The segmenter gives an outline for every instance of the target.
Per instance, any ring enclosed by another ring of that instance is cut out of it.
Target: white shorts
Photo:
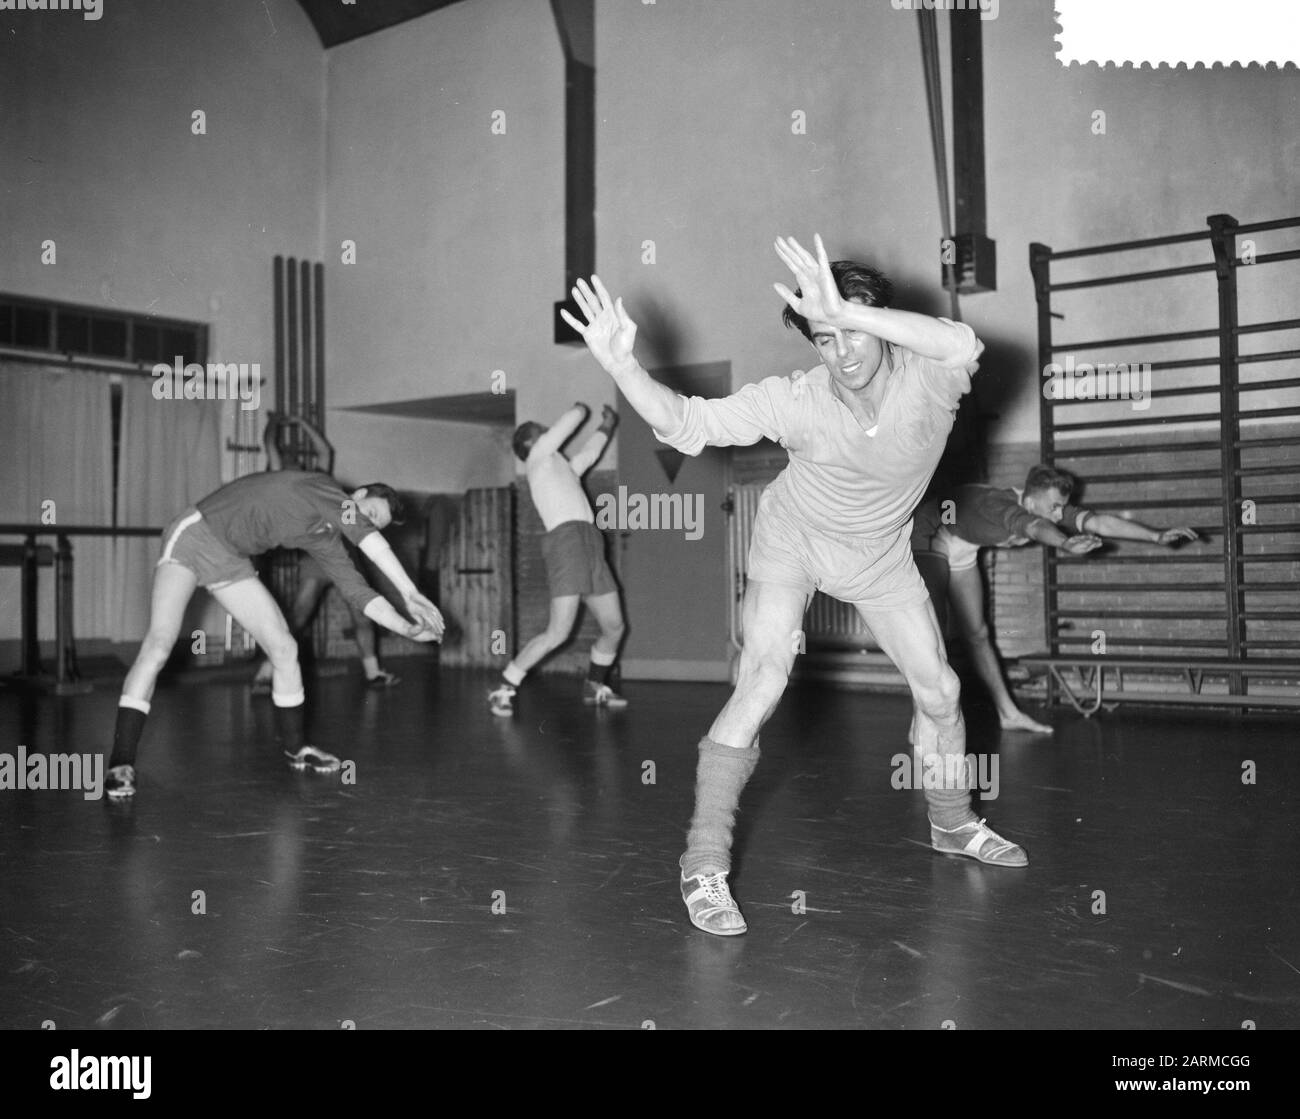
[[[941,526],[929,540],[927,547],[923,548],[914,545],[916,551],[938,555],[946,560],[950,571],[968,570],[977,566],[980,547],[956,536],[945,526]]]
[[[842,601],[874,610],[900,609],[928,600],[928,591],[914,563],[908,536],[903,532],[892,538],[861,538],[823,532],[811,527],[790,511],[770,487],[761,498],[752,534],[748,564],[748,577],[755,581],[797,587],[809,595],[815,590]]]

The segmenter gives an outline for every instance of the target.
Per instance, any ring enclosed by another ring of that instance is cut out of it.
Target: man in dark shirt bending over
[[[272,662],[276,732],[292,768],[327,773],[339,769],[339,759],[303,742],[303,686],[296,645],[282,612],[255,572],[250,558],[277,547],[301,548],[314,558],[350,603],[375,622],[396,633],[424,642],[440,639],[445,625],[437,608],[417,590],[379,530],[389,524],[399,503],[392,488],[377,482],[349,493],[320,472],[280,471],[243,476],[199,501],[164,529],[162,555],[155,571],[149,630],[123,685],[105,790],[113,800],[134,795],[136,754],[158,675],[177,640],[186,607],[197,586],[204,586],[241,627],[251,634]],[[409,623],[361,577],[344,550],[343,538],[358,546],[395,585],[415,623]]]
[[[984,589],[977,559],[981,547],[1018,547],[1034,542],[1059,548],[1071,555],[1083,555],[1101,546],[1104,538],[1133,540],[1171,546],[1198,538],[1191,528],[1156,529],[1127,518],[1091,512],[1070,503],[1076,484],[1071,474],[1040,464],[1030,469],[1023,490],[972,484],[958,487],[950,499],[939,495],[923,503],[915,513],[911,545],[916,565],[928,587],[942,630],[950,602],[963,640],[969,648],[975,670],[994,698],[1002,728],[1049,734],[1054,731],[1019,710],[1004,681],[999,660],[991,642],[984,608]]]

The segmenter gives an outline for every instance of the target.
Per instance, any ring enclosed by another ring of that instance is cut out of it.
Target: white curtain
[[[221,434],[222,410],[238,404],[193,400],[157,400],[152,394],[152,378],[124,378],[122,398],[117,525],[162,527],[221,484]],[[147,629],[153,571],[160,552],[159,537],[117,537],[115,548],[116,589],[113,599],[113,639],[129,642],[141,639]]]
[[[40,524],[52,515],[55,523],[45,526],[112,525],[112,478],[111,385],[101,373],[62,370],[39,363],[0,359],[0,522]],[[101,637],[110,634],[112,606],[112,545],[109,537],[71,536],[74,561],[74,634],[80,637]],[[15,639],[20,635],[20,571],[16,568],[0,568],[0,638]],[[43,641],[55,640],[53,568],[40,568],[38,631]],[[55,537],[41,536],[38,544],[55,546]],[[22,536],[3,536],[5,543],[21,543]]]

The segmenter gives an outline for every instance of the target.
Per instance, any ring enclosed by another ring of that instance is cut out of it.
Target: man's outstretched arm
[[[570,459],[570,465],[574,472],[580,477],[593,467],[603,453],[611,440],[613,431],[618,421],[617,412],[605,404],[602,411],[602,421],[596,432],[589,438],[580,451]]]
[[[800,294],[796,294],[783,284],[774,284],[775,290],[798,313],[808,320],[826,322],[840,329],[862,331],[909,350],[942,366],[967,368],[976,364],[983,348],[973,330],[964,324],[910,312],[869,306],[844,300],[834,280],[829,260],[820,235],[815,235],[816,257],[791,238],[777,238],[777,253],[795,276]]]
[[[585,422],[590,412],[585,404],[578,403],[565,412],[540,436],[535,441],[529,456],[557,453],[564,444]]]
[[[593,275],[591,286],[580,280],[572,292],[588,321],[585,325],[565,313],[566,320],[585,337],[588,347],[660,440],[688,455],[696,455],[706,446],[750,445],[763,438],[781,440],[787,432],[781,401],[788,380],[773,377],[723,398],[684,397],[655,381],[631,356],[636,327],[619,301],[612,300],[598,278]]]
[[[656,431],[673,431],[681,426],[685,413],[685,400],[676,393],[655,381],[634,358],[633,349],[637,327],[627,314],[620,299],[612,299],[599,278],[593,275],[591,286],[581,279],[572,292],[587,321],[583,324],[562,308],[561,315],[584,339],[591,353],[616,383],[637,413]]]
[[[419,625],[431,630],[437,639],[441,639],[444,629],[444,621],[440,612],[428,598],[421,594],[382,534],[377,530],[369,533],[361,540],[360,548],[366,555],[392,583],[402,597],[404,606]],[[367,616],[388,628],[393,628],[384,618],[371,612],[371,607],[383,611],[373,600],[364,610]],[[380,599],[384,606],[389,606],[385,600]]]
[[[1089,533],[1108,538],[1139,541],[1169,546],[1198,539],[1197,533],[1189,527],[1181,526],[1168,529],[1154,528],[1132,519],[1106,514],[1089,513],[1085,522]]]

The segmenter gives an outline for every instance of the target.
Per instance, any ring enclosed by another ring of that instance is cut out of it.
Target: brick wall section
[[[513,644],[516,652],[532,637],[544,630],[548,622],[550,600],[540,543],[545,530],[529,494],[527,481],[521,476],[517,482],[516,517],[517,528],[515,584],[519,631]],[[534,671],[546,673],[586,675],[591,645],[599,635],[599,629],[592,617],[584,609],[577,632],[568,644],[553,654]],[[592,470],[584,480],[584,487],[593,504],[600,493],[617,493],[617,472],[613,470]],[[621,577],[617,533],[605,532],[607,556],[617,578]]]
[[[987,591],[987,607],[990,629],[999,652],[1005,657],[1013,657],[1042,650],[1044,646],[1044,611],[1041,549],[1029,546],[1017,549],[985,549],[980,553]],[[1021,487],[1029,469],[1039,461],[1038,443],[993,444],[988,449],[989,484],[1001,487]]]

